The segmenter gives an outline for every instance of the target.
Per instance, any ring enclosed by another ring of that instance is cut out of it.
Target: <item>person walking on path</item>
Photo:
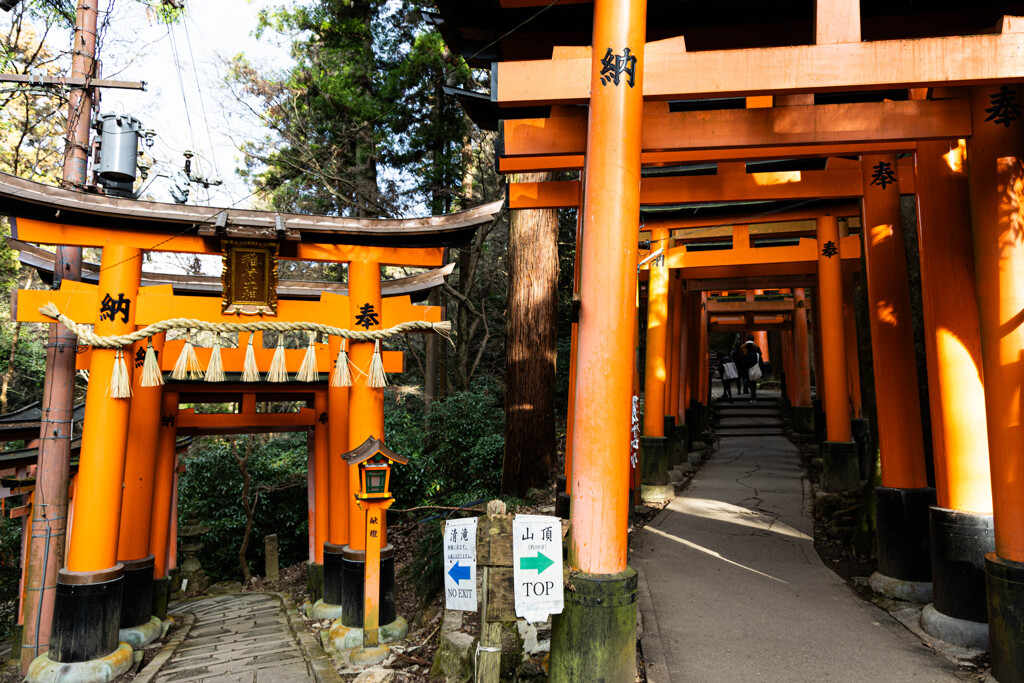
[[[745,394],[749,393],[748,381],[746,375],[743,371],[744,355],[743,348],[740,343],[736,343],[730,356],[736,366],[739,375],[736,380],[736,394]]]
[[[761,352],[751,335],[747,340],[742,347],[743,351],[742,362],[740,366],[748,385],[751,397],[751,403],[756,402],[756,395],[757,381],[763,374],[763,364],[761,358]],[[751,376],[751,372],[756,365],[757,369],[753,374],[757,376]]]
[[[723,387],[723,393],[722,398],[732,402],[732,396],[731,385],[736,382],[737,394],[739,391],[739,376],[736,363],[725,351],[718,353],[718,368]]]

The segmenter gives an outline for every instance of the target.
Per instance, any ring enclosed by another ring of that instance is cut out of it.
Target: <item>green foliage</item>
[[[5,515],[0,515],[0,640],[6,638],[10,633],[17,614],[17,605],[19,584],[21,572],[21,519],[8,519]]]
[[[458,205],[459,189],[468,161],[469,124],[457,102],[443,93],[442,85],[466,85],[471,73],[460,58],[449,53],[439,35],[423,23],[418,2],[374,0],[315,0],[261,11],[256,35],[272,30],[291,36],[295,67],[277,74],[255,66],[244,54],[233,58],[229,79],[241,89],[239,97],[249,102],[269,131],[265,139],[245,145],[249,165],[242,175],[267,191],[275,208],[322,214],[365,216],[399,215],[421,201],[429,204],[433,213],[444,213]]]
[[[435,402],[423,427],[423,403],[417,398],[406,398],[400,403],[389,394],[385,410],[385,432],[389,447],[410,458],[410,463],[395,474],[392,486],[399,509],[427,504],[460,505],[472,500],[495,495],[499,491],[504,443],[504,420],[502,388],[492,380],[478,380],[471,389]]]
[[[269,534],[278,534],[281,562],[284,566],[306,560],[308,549],[308,524],[306,490],[307,456],[306,437],[304,433],[257,436],[248,466],[252,478],[250,498],[256,500],[254,524],[247,557],[256,574],[262,574],[264,557],[263,538]],[[179,525],[184,525],[190,512],[197,513],[198,521],[211,527],[211,531],[201,538],[204,548],[199,552],[199,558],[206,572],[215,580],[239,579],[240,571],[237,558],[245,526],[245,515],[240,500],[242,478],[230,448],[230,439],[248,437],[208,437],[193,445],[186,459],[187,469],[179,484]],[[238,447],[241,452],[245,445],[240,441]]]
[[[473,499],[496,495],[500,487],[501,467],[504,448],[504,427],[503,390],[494,380],[485,379],[475,382],[469,391],[460,392],[433,405],[428,419],[429,439],[423,462],[430,486],[426,494],[432,499],[450,505],[459,505]]]
[[[443,584],[443,540],[441,520],[433,520],[424,524],[426,532],[418,541],[414,556],[406,571],[411,578],[413,586],[418,596],[425,601],[431,600],[438,592]]]
[[[471,73],[463,60],[448,51],[440,34],[435,31],[426,31],[416,35],[408,52],[391,64],[383,90],[384,97],[396,103],[389,113],[391,135],[385,160],[397,167],[402,167],[415,178],[415,190],[428,201],[432,215],[449,213],[461,197],[459,192],[468,161],[465,143],[470,133],[468,120],[457,101],[444,93],[443,86],[464,86],[470,83]]]

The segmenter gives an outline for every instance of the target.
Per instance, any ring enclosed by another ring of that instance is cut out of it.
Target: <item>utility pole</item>
[[[49,647],[57,573],[65,564],[70,459],[74,402],[74,386],[77,337],[60,324],[52,323],[49,327],[39,449],[25,587],[24,627],[20,662],[22,675],[26,674],[33,659],[47,651]],[[65,187],[81,190],[86,184],[93,94],[91,81],[95,76],[95,58],[98,12],[94,0],[78,0],[72,47],[72,78],[83,78],[83,86],[75,88],[70,92],[63,173]],[[58,247],[54,271],[53,287],[58,289],[63,278],[78,282],[81,275],[81,247]]]

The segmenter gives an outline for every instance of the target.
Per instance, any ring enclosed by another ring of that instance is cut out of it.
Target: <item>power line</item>
[[[191,43],[190,34],[187,22],[191,17],[186,17],[186,21],[184,24],[184,30],[192,64],[192,68],[204,123],[208,135],[208,139],[210,146],[210,156],[212,160],[213,172],[220,177],[220,172],[214,149],[214,145],[208,117],[205,106],[205,101],[197,70],[194,54]]]

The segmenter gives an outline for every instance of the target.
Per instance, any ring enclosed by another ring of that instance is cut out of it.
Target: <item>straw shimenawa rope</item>
[[[214,323],[197,319],[177,318],[161,321],[125,335],[100,336],[80,325],[61,313],[53,302],[39,309],[40,313],[58,321],[79,337],[79,343],[99,348],[121,348],[169,330],[190,328],[213,332],[239,332],[272,331],[281,332],[303,330],[336,336],[358,342],[378,341],[395,335],[418,330],[435,332],[446,338],[451,338],[451,321],[435,323],[424,321],[407,321],[388,329],[376,330],[354,330],[310,322],[293,322],[259,321],[243,323],[226,322]]]
[[[351,330],[310,322],[257,321],[244,323],[227,322],[215,323],[195,319],[179,318],[165,320],[124,335],[100,336],[62,314],[52,301],[39,309],[42,314],[58,321],[79,338],[79,343],[97,348],[118,349],[107,395],[113,398],[129,398],[131,394],[131,379],[124,362],[122,348],[172,329],[188,329],[186,342],[171,375],[174,380],[196,380],[203,377],[203,372],[192,345],[192,329],[215,332],[216,338],[205,380],[211,382],[224,381],[223,367],[220,356],[220,332],[235,332],[275,331],[279,333],[278,343],[266,380],[273,382],[286,382],[290,379],[285,365],[284,332],[305,330],[311,333],[306,355],[297,379],[308,382],[316,380],[317,374],[313,334],[317,332],[359,342],[376,342],[365,385],[371,388],[383,388],[386,382],[379,340],[416,330],[433,331],[450,340],[451,322],[408,321],[384,330]],[[141,386],[150,388],[164,383],[152,344],[148,343]],[[338,356],[338,366],[330,379],[332,386],[352,386],[344,343]],[[256,363],[251,333],[246,351],[242,377],[242,382],[257,382],[261,379]]]

